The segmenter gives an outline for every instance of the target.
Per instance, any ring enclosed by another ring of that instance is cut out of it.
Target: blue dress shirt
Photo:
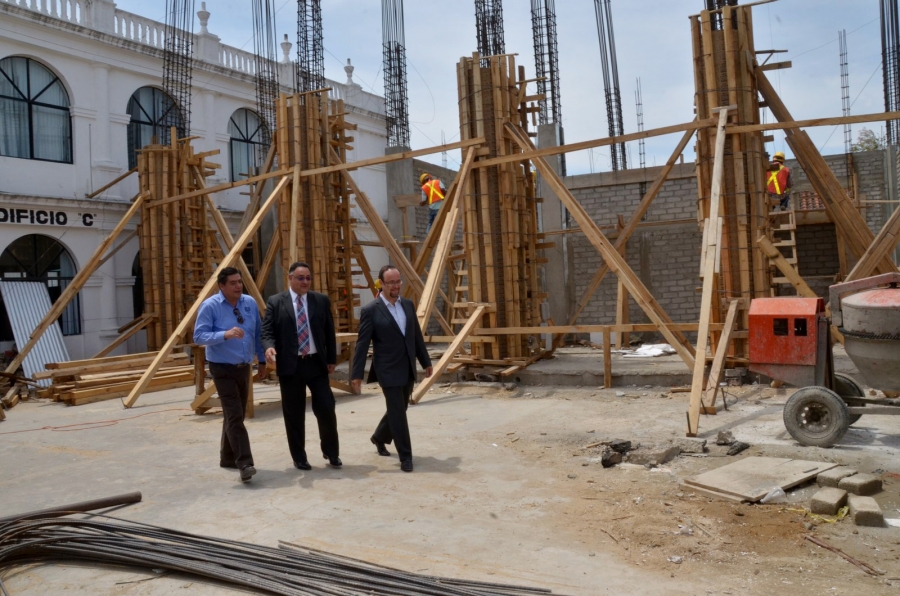
[[[265,362],[265,355],[260,336],[261,320],[256,302],[249,295],[241,295],[236,305],[243,318],[243,323],[239,323],[233,307],[220,292],[203,302],[197,315],[193,338],[195,343],[206,346],[206,361],[221,364],[251,364],[255,353],[260,363]],[[234,338],[226,340],[224,336],[226,331],[236,326],[244,329],[244,337],[240,339]]]

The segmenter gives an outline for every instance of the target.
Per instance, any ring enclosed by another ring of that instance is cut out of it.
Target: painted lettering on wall
[[[78,225],[91,228],[94,224],[95,214],[89,213],[77,213],[74,218],[63,211],[2,207],[0,207],[0,223],[59,226]]]

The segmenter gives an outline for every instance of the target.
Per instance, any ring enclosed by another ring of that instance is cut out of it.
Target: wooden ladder
[[[790,209],[786,211],[775,210],[769,211],[770,237],[773,245],[781,252],[785,259],[798,273],[798,258],[796,238],[796,224],[795,201],[792,197]],[[776,268],[772,278],[772,284],[791,284],[790,280],[782,276]]]

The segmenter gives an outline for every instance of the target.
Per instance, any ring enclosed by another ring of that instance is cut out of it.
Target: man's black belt
[[[209,364],[213,364],[219,366],[223,366],[239,368],[245,368],[251,366],[251,363],[230,364],[226,363],[220,363],[209,361]]]

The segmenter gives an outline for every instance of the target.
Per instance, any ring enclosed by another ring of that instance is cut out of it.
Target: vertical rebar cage
[[[272,141],[271,132],[275,125],[275,104],[278,94],[278,78],[277,78],[274,0],[252,0],[254,36],[255,64],[256,71],[255,75],[257,106],[257,112],[263,123],[260,132],[260,138],[261,144],[256,164],[257,168],[265,157],[264,153]]]
[[[609,136],[614,137],[624,135],[624,129],[614,36],[612,18],[610,7],[610,0],[595,0],[595,10],[601,57],[609,132]],[[612,171],[628,169],[624,142],[610,145]]]
[[[900,78],[898,54],[900,50],[900,11],[898,11],[898,0],[880,0],[881,31],[882,43],[882,58],[885,104],[885,111],[900,111]],[[891,145],[900,144],[900,120],[891,120],[886,122],[886,135],[887,143]]]
[[[385,105],[388,142],[388,147],[410,147],[410,135],[408,105],[408,98],[403,0],[382,0],[383,69],[384,73]]]
[[[482,57],[482,66],[488,66],[487,57],[506,53],[505,46],[502,5],[501,0],[475,0],[477,45],[479,53]]]
[[[166,28],[163,55],[163,87],[166,92],[175,102],[178,111],[171,110],[163,127],[163,137],[167,136],[172,125],[176,128],[178,136],[183,138],[189,135],[190,127],[194,6],[194,0],[166,0]],[[167,138],[160,138],[159,142],[166,145],[171,140]]]

